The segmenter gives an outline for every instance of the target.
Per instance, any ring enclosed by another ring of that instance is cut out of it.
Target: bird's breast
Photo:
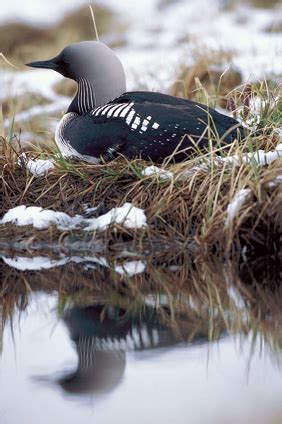
[[[71,141],[66,135],[68,127],[75,124],[76,121],[79,117],[79,115],[73,112],[70,112],[65,114],[58,124],[56,128],[55,135],[55,140],[58,147],[61,153],[64,158],[72,158],[86,161],[92,163],[96,164],[100,162],[100,159],[92,156],[84,155],[80,154],[72,145]]]

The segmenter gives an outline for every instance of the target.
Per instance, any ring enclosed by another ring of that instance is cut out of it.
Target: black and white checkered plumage
[[[215,142],[220,138],[226,143],[232,142],[238,135],[237,130],[239,126],[237,121],[219,113],[213,109],[208,110],[206,106],[191,101],[151,92],[129,92],[103,106],[96,108],[85,114],[77,114],[73,119],[64,129],[63,138],[70,141],[71,145],[79,154],[96,158],[103,157],[107,159],[114,158],[118,153],[130,159],[138,157],[156,162],[160,162],[175,152],[174,159],[180,162],[196,151],[195,145],[202,149],[207,147],[209,138]]]
[[[93,42],[84,42],[69,46],[62,51],[59,56],[48,61],[34,62],[28,65],[54,69],[63,75],[78,81],[78,90],[76,95],[58,126],[56,133],[56,141],[63,155],[67,157],[74,157],[96,163],[102,159],[109,160],[121,155],[131,159],[138,157],[156,162],[161,162],[165,159],[173,156],[174,161],[181,161],[207,147],[212,143],[217,145],[218,142],[229,144],[235,139],[244,137],[244,132],[238,121],[220,113],[213,109],[199,103],[154,92],[125,92],[125,78],[122,66],[114,53],[101,43]]]

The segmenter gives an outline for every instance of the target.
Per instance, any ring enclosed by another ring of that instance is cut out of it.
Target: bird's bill
[[[53,59],[42,61],[37,61],[28,63],[25,65],[31,67],[36,68],[40,68],[47,69],[58,70],[59,66],[57,61],[57,57],[51,58]]]

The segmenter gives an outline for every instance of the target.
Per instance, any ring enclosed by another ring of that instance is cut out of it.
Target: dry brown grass
[[[227,66],[231,59],[231,54],[224,52],[215,52],[210,50],[200,55],[197,51],[195,54],[195,59],[192,67],[184,66],[180,69],[175,81],[168,93],[178,97],[188,98],[206,103],[209,102],[211,107],[219,106],[226,107],[229,94],[231,91],[242,84],[242,78],[239,71]]]
[[[263,8],[267,8],[267,9],[271,8],[275,8],[275,7],[280,5],[280,0],[248,0],[250,4],[254,7]]]
[[[46,105],[51,103],[51,100],[46,98],[38,93],[31,93],[27,92],[23,94],[16,97],[17,98],[11,97],[7,98],[2,101],[3,115],[7,117],[12,116],[15,112],[21,112],[26,111],[35,106]]]
[[[250,103],[253,98],[261,98],[264,103],[261,112],[259,130],[255,137],[247,137],[245,141],[234,143],[226,148],[214,147],[208,152],[194,152],[197,156],[179,164],[164,164],[163,167],[173,173],[173,179],[163,180],[158,176],[142,177],[142,170],[149,164],[139,160],[131,161],[121,158],[109,163],[98,165],[67,161],[61,157],[55,147],[31,148],[25,147],[27,156],[53,159],[56,168],[43,177],[35,177],[19,164],[19,155],[22,151],[20,144],[0,138],[0,175],[1,179],[0,194],[0,217],[11,208],[22,204],[39,206],[60,211],[64,211],[71,215],[83,212],[83,204],[98,205],[101,214],[128,201],[145,210],[148,221],[148,227],[141,231],[126,230],[121,227],[117,230],[112,228],[98,236],[106,248],[113,243],[131,242],[135,250],[152,250],[161,245],[170,245],[179,250],[188,249],[195,254],[211,255],[211,253],[221,257],[237,256],[245,245],[248,254],[254,250],[276,252],[279,248],[282,231],[282,197],[281,184],[270,185],[281,173],[281,158],[266,167],[257,166],[254,162],[229,165],[225,162],[219,162],[216,158],[234,154],[240,157],[246,152],[253,152],[259,149],[273,150],[279,141],[273,129],[281,125],[281,86],[264,82],[258,84],[248,85],[232,92],[230,96],[234,115],[240,115],[247,119],[250,115]],[[25,249],[29,246],[38,246],[43,239],[50,240],[48,250],[55,242],[64,240],[71,251],[72,240],[80,238],[87,242],[98,235],[76,232],[65,234],[54,228],[42,231],[21,228],[11,229],[11,224],[1,228],[0,235],[4,241],[9,240],[8,234],[13,233],[13,240],[22,240],[22,244],[14,243],[10,248],[21,246]],[[248,187],[252,192],[230,226],[226,225],[227,207],[238,191]],[[199,165],[199,155],[202,161]]]
[[[282,228],[281,210],[282,198],[281,183],[271,187],[269,183],[281,174],[281,159],[266,167],[259,167],[253,164],[243,164],[229,167],[226,163],[199,168],[190,177],[184,174],[194,167],[199,159],[192,159],[180,164],[166,166],[175,176],[170,180],[162,180],[157,176],[144,177],[140,174],[147,164],[139,160],[129,162],[124,159],[118,159],[112,162],[95,166],[84,163],[72,163],[56,158],[56,167],[44,177],[34,177],[24,167],[17,164],[19,154],[2,139],[2,153],[0,157],[1,197],[0,216],[10,209],[21,204],[38,206],[67,212],[71,215],[82,212],[82,204],[100,205],[100,213],[129,202],[145,210],[148,221],[148,229],[135,231],[122,229],[116,231],[112,229],[100,234],[106,246],[115,241],[132,241],[143,250],[142,246],[154,246],[159,243],[172,242],[179,250],[196,245],[196,250],[208,255],[212,252],[217,255],[226,257],[240,251],[244,244],[250,249],[276,251],[279,245]],[[231,225],[226,226],[227,206],[238,190],[249,187],[252,193]],[[33,237],[43,234],[47,238],[59,237],[59,231],[54,229],[42,231],[33,231]],[[260,144],[270,148],[275,143],[271,137],[261,137]],[[242,154],[243,148],[248,149],[250,145],[240,146],[233,145],[229,153]],[[6,239],[12,228],[8,225],[1,228],[1,236]],[[203,156],[208,160],[216,156],[213,151]],[[17,228],[18,234],[24,237],[25,231]],[[45,152],[45,157],[52,158],[52,153]]]

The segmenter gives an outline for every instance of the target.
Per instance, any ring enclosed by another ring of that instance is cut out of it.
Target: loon
[[[183,161],[200,150],[208,147],[211,141],[217,145],[219,140],[225,144],[232,143],[235,139],[244,138],[244,131],[238,121],[200,103],[155,92],[140,91],[126,92],[126,81],[124,69],[118,57],[109,47],[98,41],[83,41],[65,47],[60,54],[49,60],[27,63],[26,66],[51,69],[66,77],[76,81],[78,85],[77,93],[68,108],[67,112],[58,124],[55,135],[55,140],[62,154],[66,158],[80,159],[92,163],[111,160],[120,155],[130,159],[139,158],[159,163],[167,159],[177,162]]]

